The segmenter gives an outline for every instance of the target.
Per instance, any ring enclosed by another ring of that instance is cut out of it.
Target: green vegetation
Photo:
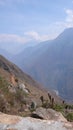
[[[73,122],[73,113],[68,113],[66,116],[66,118],[68,121]]]
[[[27,101],[26,99],[30,96],[27,93],[15,86],[13,86],[6,81],[4,77],[0,76],[0,111],[6,113],[8,113],[10,110],[10,114],[12,111],[12,114],[19,114],[23,116],[26,116],[30,114],[35,110],[36,110],[36,104],[35,102],[31,102],[31,104],[30,104],[27,112],[26,113],[24,109],[27,108],[24,106],[27,106]],[[38,99],[41,100],[42,105],[41,106],[47,109],[47,108],[51,108],[59,112],[61,112],[68,121],[73,121],[73,105],[66,104],[63,100],[63,103],[61,104],[56,103],[53,97],[49,94],[48,95],[48,99],[44,99],[44,96],[42,96]],[[11,89],[15,89],[15,92],[13,92],[9,91],[9,87],[10,85]],[[18,83],[18,79],[16,77],[15,82]]]
[[[59,104],[54,104],[54,105],[53,109],[59,112],[63,112],[64,110],[64,106]]]
[[[17,89],[15,95],[14,93],[15,99],[16,101],[22,103],[22,104],[26,104],[25,100],[23,99],[29,95],[22,90],[21,89]]]
[[[32,101],[30,105],[30,109],[29,107],[30,111],[31,112],[32,112],[36,110],[37,106],[36,102]]]
[[[10,110],[11,112],[9,113],[11,113],[15,112],[15,114],[18,110],[23,108],[23,105],[27,105],[25,104],[27,103],[25,98],[29,97],[28,96],[28,94],[23,91],[24,90],[19,89],[15,86],[10,85],[11,84],[7,82],[4,78],[5,77],[0,76],[0,110],[1,112],[8,113]],[[15,89],[15,92],[13,92],[9,91],[9,86],[12,87],[10,89]],[[18,82],[17,79],[16,82]]]
[[[0,96],[0,110],[1,112],[5,112],[5,102],[2,96]]]
[[[42,107],[43,107],[47,109],[47,108],[51,108],[58,112],[61,112],[66,119],[71,122],[72,120],[73,122],[73,105],[71,105],[64,102],[66,101],[64,101],[60,104],[61,103],[57,103],[55,102],[53,97],[48,93],[49,100],[48,98],[48,100],[44,100],[44,97],[42,96],[41,95],[40,99],[42,103]],[[71,113],[71,111],[72,111],[72,112]]]
[[[4,92],[5,94],[8,93],[8,83],[4,78],[0,76],[0,91]]]
[[[45,100],[42,104],[43,109],[44,108],[46,108],[50,107],[50,105],[48,101],[49,100]]]

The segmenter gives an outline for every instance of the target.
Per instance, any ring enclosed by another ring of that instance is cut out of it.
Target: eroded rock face
[[[70,123],[66,121],[61,121],[59,120],[60,121],[52,120],[46,120],[36,119],[29,117],[23,118],[18,116],[14,116],[1,113],[0,114],[0,130],[73,130],[73,125]]]

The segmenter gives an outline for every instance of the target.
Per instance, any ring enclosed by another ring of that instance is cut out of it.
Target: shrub
[[[1,96],[0,97],[0,110],[1,112],[5,112],[6,110],[4,98]]]
[[[54,110],[62,112],[64,108],[63,106],[59,104],[55,104],[53,107]]]
[[[43,108],[49,108],[50,106],[49,102],[47,101],[49,100],[45,100],[42,105]]]
[[[15,77],[15,82],[18,83],[18,79],[16,78]]]
[[[73,113],[68,113],[66,117],[68,121],[73,122]]]
[[[32,101],[30,106],[30,110],[31,112],[35,111],[37,106],[36,102]]]
[[[0,76],[0,90],[6,94],[8,93],[8,83],[4,78]]]
[[[42,96],[41,95],[40,99],[43,105],[44,99],[44,97]]]

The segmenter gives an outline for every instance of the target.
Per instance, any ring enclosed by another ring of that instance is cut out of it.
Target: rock
[[[37,119],[29,117],[23,118],[18,116],[14,116],[1,113],[0,114],[0,130],[59,130],[57,129],[62,130],[73,130],[73,124],[70,123],[66,121],[62,121],[58,120],[60,121],[54,120],[45,120]]]
[[[11,84],[8,86],[9,92],[14,93],[16,93],[16,89],[15,86],[14,86]]]
[[[36,111],[33,112],[31,116],[37,118],[48,120],[52,120],[61,121],[67,121],[60,112],[56,112],[55,110],[51,109],[47,109],[40,107],[41,108],[37,108]]]
[[[7,126],[8,125],[0,124],[0,130],[6,130]]]
[[[23,129],[28,130],[59,130],[57,129],[62,130],[67,130],[64,126],[63,128],[63,124],[60,122],[56,122],[52,121],[52,122],[44,120],[42,121],[43,120],[38,120],[28,117],[23,119],[19,122],[19,123],[14,126],[13,128],[15,128],[19,130],[25,130]]]
[[[1,112],[0,113],[0,124],[5,124],[10,125],[18,123],[22,118],[22,117],[10,115],[5,114]],[[0,130],[1,130],[1,129],[0,128]]]
[[[19,85],[18,83],[18,88],[22,90],[26,93],[29,93],[27,89],[26,90],[26,86],[22,83],[20,83]]]

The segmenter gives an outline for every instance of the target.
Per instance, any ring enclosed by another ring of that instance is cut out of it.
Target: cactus
[[[43,96],[41,96],[40,99],[43,105],[44,100]]]
[[[51,102],[52,97],[51,96],[48,92],[48,96],[51,104]]]

